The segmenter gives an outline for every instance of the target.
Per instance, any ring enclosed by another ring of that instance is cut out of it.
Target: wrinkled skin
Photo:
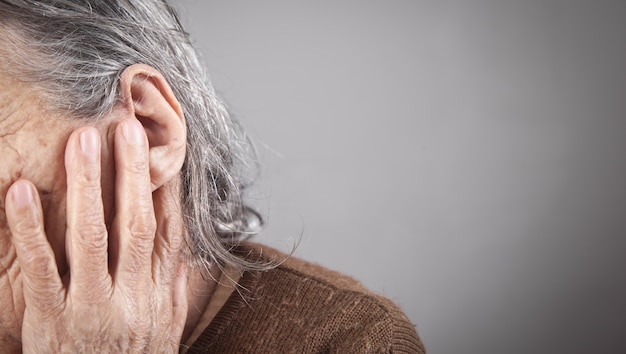
[[[22,286],[21,270],[18,264],[15,251],[8,239],[1,239],[1,247],[2,257],[0,257],[0,265],[2,273],[0,275],[0,301],[3,305],[3,311],[0,311],[0,330],[1,334],[0,343],[0,347],[6,348],[7,352],[21,352],[21,332],[22,318],[25,306],[23,297]]]
[[[62,249],[65,218],[61,212],[65,204],[65,177],[62,165],[66,138],[73,127],[69,122],[53,119],[40,115],[41,110],[37,101],[21,86],[2,78],[0,82],[0,157],[0,197],[4,198],[11,183],[20,178],[26,178],[36,182],[41,194],[41,203],[47,211],[45,215],[46,229],[50,236],[50,241],[58,249]],[[0,303],[4,309],[0,313],[0,346],[8,352],[20,350],[22,317],[25,307],[22,289],[22,276],[4,210],[0,210]],[[64,252],[58,252],[59,272],[66,273]],[[57,168],[50,161],[57,161],[61,168]],[[1,199],[0,207],[5,208],[5,199]]]
[[[179,251],[182,239],[181,232],[158,232],[151,190],[148,157],[148,142],[140,123],[133,118],[119,124],[115,137],[116,165],[116,211],[110,237],[120,246],[117,250],[113,247],[110,261],[107,252],[109,242],[101,198],[100,149],[99,132],[93,128],[80,129],[69,138],[65,157],[68,180],[67,203],[67,249],[70,272],[64,282],[59,275],[54,255],[45,235],[42,213],[35,186],[25,180],[16,181],[7,193],[6,212],[21,269],[26,307],[22,331],[23,351],[28,353],[85,352],[126,352],[137,353],[176,352],[184,327],[187,312],[186,301],[186,278],[182,270],[176,274],[174,270],[179,263]],[[164,206],[157,202],[157,216],[166,218]],[[155,198],[160,199],[161,188]]]
[[[146,135],[142,133],[143,143],[129,143],[122,131],[131,119],[110,117],[91,128],[77,128],[80,122],[48,115],[31,91],[0,76],[0,196],[6,196],[1,202],[5,212],[0,212],[0,303],[4,309],[0,313],[0,348],[6,352],[177,352],[186,317],[185,277],[179,266],[179,251],[182,235],[181,222],[165,211],[180,210],[179,205],[172,205],[172,195],[177,196],[177,180],[151,192]],[[80,135],[87,130],[89,153],[82,152]]]

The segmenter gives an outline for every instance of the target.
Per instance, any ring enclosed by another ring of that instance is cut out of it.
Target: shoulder
[[[284,254],[269,247],[247,243],[239,246],[235,252],[249,259],[276,262],[276,266],[270,270],[261,272],[246,272],[240,280],[241,292],[233,295],[208,329],[219,333],[220,341],[224,343],[225,338],[233,338],[233,344],[238,344],[237,351],[252,352],[298,352],[309,353],[322,352],[371,353],[375,352],[422,353],[424,349],[413,325],[399,308],[390,300],[372,293],[355,280],[347,276],[314,264]]]

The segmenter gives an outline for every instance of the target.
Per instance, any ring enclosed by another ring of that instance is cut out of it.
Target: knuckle
[[[103,223],[99,222],[97,223],[81,223],[75,227],[74,232],[78,241],[84,246],[91,250],[98,251],[102,250],[103,248],[106,249],[107,245],[107,231],[106,227]]]
[[[76,172],[75,177],[78,184],[82,186],[90,186],[97,185],[99,188],[100,182],[100,171],[99,166],[95,165],[85,165],[83,168]]]
[[[41,278],[48,274],[52,271],[52,266],[45,245],[37,242],[28,242],[21,245],[22,251],[21,259],[25,263],[21,265],[22,270],[31,278]]]
[[[129,171],[130,172],[134,174],[146,174],[149,169],[148,161],[142,156],[136,159],[136,160],[131,162],[126,166]]]
[[[30,238],[35,237],[43,232],[43,228],[41,222],[37,218],[31,217],[24,217],[17,221],[14,227],[14,232],[24,238]]]
[[[156,232],[156,221],[154,215],[147,213],[141,213],[130,220],[128,226],[128,230],[131,237],[140,241],[145,240],[153,240],[154,236]]]
[[[158,231],[156,239],[154,244],[158,244],[158,256],[162,259],[167,259],[174,256],[178,255],[182,245],[178,242],[173,242],[167,238],[169,236]]]
[[[58,275],[54,262],[50,258],[42,244],[37,244],[33,243],[24,247],[24,253],[22,257],[21,271],[23,275],[24,287],[28,297],[36,302],[36,305],[32,308],[39,311],[45,315],[46,313],[53,314],[60,306],[62,301],[58,291],[51,277],[54,277]]]

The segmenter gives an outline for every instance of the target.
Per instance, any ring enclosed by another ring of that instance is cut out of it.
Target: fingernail
[[[12,195],[13,201],[16,207],[21,208],[32,204],[33,200],[33,196],[31,187],[27,183],[23,182],[18,182],[12,189]]]
[[[87,129],[80,133],[79,139],[81,151],[87,156],[92,158],[96,157],[99,152],[98,149],[98,139],[97,132],[93,129]]]
[[[144,138],[143,127],[138,121],[133,119],[134,120],[129,120],[124,123],[123,128],[123,134],[127,142],[133,145],[140,146],[144,146]]]

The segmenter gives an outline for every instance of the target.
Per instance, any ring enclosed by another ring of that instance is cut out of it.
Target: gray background
[[[298,241],[297,255],[351,275],[400,304],[415,324],[430,353],[626,353],[626,1],[256,1],[240,2],[185,0],[177,2],[184,20],[203,55],[214,84],[259,145],[264,170],[251,197],[269,219],[267,231],[258,239],[285,250]]]

